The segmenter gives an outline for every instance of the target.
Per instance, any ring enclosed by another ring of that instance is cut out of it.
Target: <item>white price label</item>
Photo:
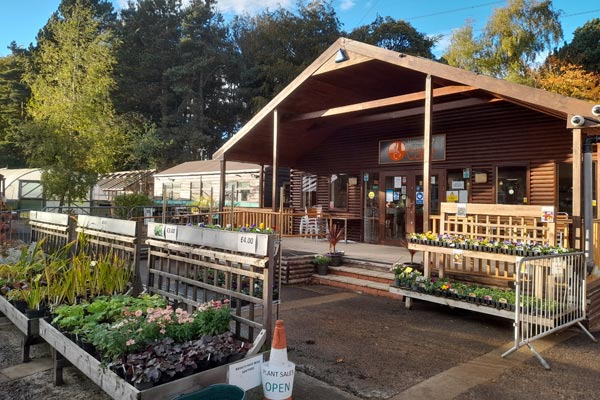
[[[257,235],[249,233],[240,233],[238,236],[238,251],[242,252],[251,253],[255,253],[257,244]]]

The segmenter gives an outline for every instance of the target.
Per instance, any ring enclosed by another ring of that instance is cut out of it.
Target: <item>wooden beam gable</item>
[[[418,92],[365,102],[338,107],[331,108],[292,116],[284,119],[285,122],[291,122],[315,119],[343,114],[347,114],[364,111],[371,110],[418,101],[423,101],[426,97],[426,91]],[[450,95],[459,94],[463,94],[475,91],[480,89],[470,86],[448,86],[433,90],[433,97],[437,98]]]

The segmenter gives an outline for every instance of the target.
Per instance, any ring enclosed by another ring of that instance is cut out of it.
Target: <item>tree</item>
[[[536,70],[532,71],[531,78],[535,87],[567,96],[585,100],[596,101],[600,98],[600,74],[595,72],[588,72],[580,66],[563,61],[555,57],[549,57],[546,61],[543,66]]]
[[[472,70],[497,77],[520,82],[526,75],[530,65],[545,51],[552,48],[562,37],[562,29],[558,18],[560,13],[552,8],[552,2],[548,0],[543,1],[529,0],[510,0],[505,8],[496,9],[486,24],[481,36],[468,38],[473,32],[469,28],[470,22],[461,30],[457,31],[457,37],[452,37],[450,46],[443,58],[452,65],[470,66]],[[474,58],[470,62],[469,57]]]
[[[556,57],[568,63],[580,65],[588,72],[600,73],[600,19],[596,18],[587,22],[581,27],[577,28],[574,32],[572,42],[565,45],[556,52]]]
[[[42,36],[37,48],[33,53],[30,67],[24,78],[31,91],[31,99],[27,108],[32,120],[20,130],[19,143],[26,154],[30,165],[42,169],[42,182],[47,198],[58,197],[61,206],[85,198],[91,186],[96,182],[98,174],[109,172],[115,160],[116,150],[122,146],[122,137],[114,121],[114,113],[109,95],[113,87],[112,68],[115,61],[113,54],[113,43],[109,31],[100,31],[98,22],[93,16],[92,10],[79,1],[61,4],[61,12],[54,15],[44,29],[47,34]]]
[[[432,59],[435,58],[431,50],[439,38],[435,37],[428,37],[424,34],[419,32],[407,22],[400,20],[395,20],[388,16],[384,18],[378,15],[371,24],[358,27],[351,31],[347,37],[360,41],[398,52],[419,56]]]
[[[27,101],[29,97],[29,92],[26,86],[21,82],[24,71],[23,59],[16,55],[11,55],[0,58],[0,160],[2,160],[0,167],[25,167],[25,159],[18,150],[14,144],[9,141],[11,136],[25,120],[26,116],[25,107]]]
[[[239,16],[235,18],[232,25],[233,39],[237,48],[239,62],[241,66],[239,94],[247,110],[244,120],[262,108],[341,35],[339,20],[330,2],[318,1],[307,3],[299,1],[297,5],[298,11],[297,15],[281,7],[274,11],[266,10],[255,17]]]
[[[477,57],[483,52],[483,44],[478,39],[474,38],[472,21],[468,20],[464,26],[454,31],[450,39],[450,43],[446,52],[443,56],[443,60],[450,65],[460,68],[476,72],[480,72],[480,63]]]
[[[204,154],[213,153],[221,145],[224,133],[232,135],[236,127],[236,115],[239,110],[235,88],[236,79],[235,75],[236,65],[232,59],[233,47],[228,38],[228,31],[220,14],[214,12],[214,0],[192,1],[182,14],[181,37],[176,49],[177,64],[168,69],[165,73],[169,89],[176,103],[168,110],[168,114],[162,117],[168,121],[162,123],[164,137],[171,143],[169,162],[180,162],[198,159]]]
[[[169,114],[168,110],[177,103],[168,88],[169,84],[165,72],[177,64],[177,49],[180,39],[180,29],[182,21],[181,0],[141,0],[136,3],[130,2],[129,7],[121,11],[121,19],[116,30],[116,35],[121,44],[117,53],[118,63],[115,67],[114,74],[118,89],[113,96],[116,111],[122,114],[134,112],[144,116],[148,122],[161,127],[165,115]]]

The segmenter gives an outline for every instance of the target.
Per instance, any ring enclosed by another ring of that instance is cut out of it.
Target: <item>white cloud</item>
[[[284,8],[290,7],[295,2],[292,0],[218,0],[217,5],[217,9],[224,13],[245,14],[243,13],[255,14],[267,8],[272,9],[276,9],[280,6]]]
[[[295,4],[296,0],[217,0],[216,9],[222,13],[243,14],[247,13],[253,15],[259,13],[267,8],[272,10],[280,7],[288,8]],[[117,9],[125,9],[128,5],[128,0],[113,0],[113,3]],[[342,7],[348,3],[350,7],[354,6],[354,0],[343,0]],[[182,4],[186,6],[192,1],[190,0],[182,0]]]
[[[342,11],[345,11],[349,10],[355,6],[355,1],[353,0],[342,0],[340,4],[340,7]]]

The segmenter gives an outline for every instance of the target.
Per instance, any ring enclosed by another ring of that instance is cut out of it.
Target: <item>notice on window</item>
[[[393,189],[386,189],[386,194],[385,201],[388,202],[392,202],[393,200],[393,196],[394,192]]]
[[[402,177],[400,176],[395,176],[394,179],[394,188],[400,188],[402,185]]]

